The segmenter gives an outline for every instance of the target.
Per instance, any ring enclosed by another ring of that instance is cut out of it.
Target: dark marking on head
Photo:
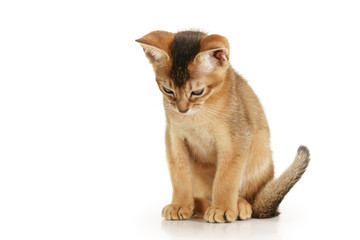
[[[205,33],[200,32],[196,31],[183,31],[177,33],[173,41],[170,46],[170,51],[172,59],[172,66],[170,72],[170,78],[172,78],[177,86],[180,87],[190,78],[190,74],[187,68],[189,64],[195,57],[199,53],[200,49],[200,42]]]

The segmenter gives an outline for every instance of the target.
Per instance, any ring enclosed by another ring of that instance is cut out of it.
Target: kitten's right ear
[[[152,64],[161,64],[166,62],[170,60],[170,54],[169,47],[174,38],[174,34],[169,32],[163,31],[154,31],[134,41],[138,42],[141,45],[147,57]]]

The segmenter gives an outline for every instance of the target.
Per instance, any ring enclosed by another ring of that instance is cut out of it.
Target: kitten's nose
[[[180,113],[184,113],[188,112],[188,111],[190,107],[190,105],[186,97],[186,95],[180,95],[178,100],[176,101],[176,105],[178,110]]]
[[[188,112],[189,109],[188,108],[186,109],[179,109],[178,107],[178,109],[180,113],[184,113]]]

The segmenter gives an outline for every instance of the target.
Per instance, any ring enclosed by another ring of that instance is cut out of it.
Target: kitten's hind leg
[[[207,200],[203,198],[198,197],[194,197],[195,206],[194,211],[194,216],[192,217],[203,217],[207,208],[211,206],[211,203]]]
[[[251,218],[252,214],[252,209],[251,205],[248,201],[241,197],[238,199],[238,203],[237,203],[239,215],[240,220],[245,220]]]

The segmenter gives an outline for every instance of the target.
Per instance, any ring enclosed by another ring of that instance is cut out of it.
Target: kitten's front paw
[[[211,206],[206,211],[204,217],[205,220],[212,223],[216,223],[231,222],[235,221],[237,218],[237,214],[236,212],[232,210],[219,207]]]
[[[168,220],[176,220],[189,219],[193,214],[193,208],[189,207],[186,207],[175,204],[170,204],[166,206],[165,206],[162,211],[162,217]]]

